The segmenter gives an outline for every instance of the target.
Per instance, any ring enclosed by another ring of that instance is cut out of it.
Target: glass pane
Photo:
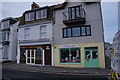
[[[27,53],[27,57],[30,57],[30,50],[28,50]]]
[[[29,14],[25,14],[25,21],[29,21]]]
[[[80,18],[79,7],[76,7],[76,18],[79,19]]]
[[[72,8],[72,19],[75,19],[75,10],[76,9]]]
[[[85,27],[81,27],[82,35],[86,35],[85,31]]]
[[[30,15],[30,20],[34,20],[35,16],[35,12],[31,12]]]
[[[38,64],[42,64],[43,60],[42,55],[42,51],[40,50],[36,50],[36,56],[35,54],[36,58],[36,62],[34,63]]]
[[[36,11],[36,19],[40,19],[41,17],[41,11],[39,10],[40,11]]]
[[[72,63],[80,63],[80,49],[74,48],[76,49],[71,49],[71,55]]]
[[[80,36],[80,27],[76,28],[72,28],[72,35],[75,36]]]
[[[31,61],[31,63],[34,63],[34,58],[32,58]]]
[[[43,33],[40,34],[40,38],[46,38],[46,33],[47,32]]]
[[[97,51],[93,51],[92,54],[92,59],[95,59],[99,56],[98,55]]]
[[[27,63],[30,63],[30,58],[27,58]]]
[[[43,18],[46,18],[47,16],[47,9],[44,9],[43,12]]]
[[[40,32],[46,32],[46,26],[41,26],[40,28]]]
[[[67,29],[68,31],[68,37],[71,37],[71,28]]]
[[[29,30],[31,30],[29,28],[25,28],[25,34],[29,34]]]
[[[85,53],[86,57],[86,59],[90,59],[91,57],[90,51],[86,51]]]
[[[63,29],[63,37],[67,37],[67,29]]]
[[[60,62],[63,63],[68,63],[69,61],[69,49],[61,49],[60,52]]]
[[[32,50],[31,57],[34,57],[34,50]]]
[[[88,27],[90,26],[86,27],[87,33],[87,35],[90,35],[90,27]]]

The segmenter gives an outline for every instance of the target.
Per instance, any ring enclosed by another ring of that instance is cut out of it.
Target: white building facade
[[[52,61],[53,57],[52,59],[53,53],[52,55],[53,51],[53,46],[52,41],[53,43],[52,36],[52,26],[53,24],[50,13],[51,9],[49,6],[45,7],[40,7],[35,3],[33,3],[32,6],[31,10],[26,11],[24,12],[22,17],[20,21],[18,32],[18,48],[17,63],[22,63],[36,65],[53,65],[53,59]]]
[[[0,54],[1,56],[0,61],[16,61],[17,49],[17,27],[19,22],[17,22],[17,20],[11,17],[6,18],[1,20],[1,24],[0,37],[1,35],[0,42]]]

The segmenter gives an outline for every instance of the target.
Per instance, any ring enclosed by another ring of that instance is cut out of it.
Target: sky
[[[118,4],[117,0],[116,1],[114,0],[114,2],[111,0],[109,0],[109,3],[108,0],[103,0],[105,1],[101,3],[102,10],[103,20],[104,34],[105,42],[109,42],[111,43],[113,42],[113,38],[115,34],[118,30]],[[9,2],[8,1],[4,2],[6,1],[2,2],[2,4],[0,1],[0,12],[2,12],[2,14],[0,14],[0,19],[2,19],[8,17],[18,17],[22,16],[23,12],[27,11],[25,10],[30,10],[30,9],[32,2],[33,1],[29,2],[25,1],[27,2],[20,2],[22,1],[18,2],[13,1]],[[64,0],[60,0],[52,2],[44,2],[46,0],[42,1],[44,0],[38,0],[43,2],[37,2],[35,2],[39,4],[39,6],[43,6],[52,5],[64,2]],[[37,0],[33,0],[35,1]]]

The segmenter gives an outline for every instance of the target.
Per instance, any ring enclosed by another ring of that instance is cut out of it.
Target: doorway
[[[98,54],[98,50],[96,49],[85,49],[85,67],[88,67],[95,68],[99,67]]]

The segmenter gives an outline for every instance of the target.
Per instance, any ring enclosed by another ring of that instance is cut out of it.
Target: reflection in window
[[[91,34],[91,29],[90,25],[88,25],[86,26],[77,27],[65,28],[63,30],[63,36],[64,38],[69,37],[75,37],[86,36],[90,36]]]
[[[80,63],[80,49],[78,48],[74,48],[68,49],[70,48],[66,49],[60,49],[60,62],[63,63]]]
[[[85,56],[86,54],[86,59],[90,59],[91,55],[90,51],[86,51]]]
[[[71,37],[71,28],[69,28],[68,31],[68,37]]]
[[[81,27],[82,31],[82,35],[86,35],[85,31],[85,27]]]
[[[78,28],[73,28],[72,31],[73,36],[80,36],[80,27],[76,27]]]
[[[96,59],[98,55],[97,56],[97,51],[93,51],[92,54],[92,59]]]

